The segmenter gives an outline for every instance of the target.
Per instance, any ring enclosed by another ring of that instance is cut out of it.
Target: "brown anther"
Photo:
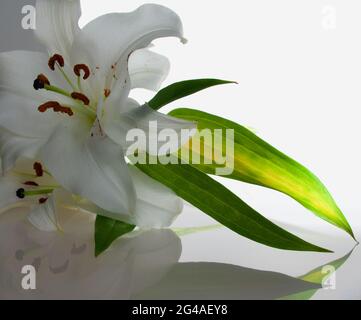
[[[61,55],[57,54],[54,54],[49,60],[48,65],[50,69],[54,71],[55,69],[55,64],[57,63],[60,67],[64,67],[65,64],[64,59]]]
[[[90,70],[88,66],[84,64],[78,64],[74,66],[74,72],[76,75],[76,76],[80,77],[81,75],[80,71],[83,71],[84,74],[83,77],[84,80],[88,79],[90,75]]]
[[[48,198],[42,198],[40,199],[39,200],[39,204],[43,204],[47,202],[48,200]]]
[[[70,116],[73,116],[74,114],[71,108],[62,106],[57,102],[56,101],[52,101],[45,103],[38,107],[38,111],[42,113],[46,112],[47,110],[51,109],[55,112],[66,114]]]
[[[36,187],[40,185],[35,182],[31,181],[26,181],[28,182],[22,183],[27,186],[32,186]]]
[[[42,163],[36,162],[35,162],[33,166],[33,168],[35,172],[37,177],[42,177],[44,174],[43,168],[41,164]]]
[[[85,103],[83,104],[88,106],[90,103],[90,101],[88,97],[81,93],[77,92],[73,92],[71,95],[71,96],[73,99],[83,101],[81,102]]]
[[[107,99],[110,95],[111,93],[111,90],[109,89],[105,89],[104,91],[104,95]]]
[[[38,107],[38,111],[43,113],[50,109],[52,109],[58,106],[60,106],[60,104],[58,102],[54,101],[51,101],[47,102]]]
[[[33,86],[35,90],[44,89],[45,87],[45,85],[50,85],[50,81],[48,79],[44,74],[40,74],[34,81]]]

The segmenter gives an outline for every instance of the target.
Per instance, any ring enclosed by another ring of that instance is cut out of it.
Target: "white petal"
[[[75,36],[75,35],[80,29],[78,25],[78,22],[81,15],[81,11],[80,0],[37,0],[36,5],[36,29],[35,34],[39,39],[47,48],[50,54],[51,55],[57,53],[62,55],[67,59]]]
[[[147,4],[130,13],[113,13],[101,16],[88,24],[79,32],[75,38],[71,53],[71,59],[74,64],[86,63],[95,74],[89,79],[92,83],[92,90],[102,94],[104,88],[125,91],[124,95],[128,96],[127,87],[127,82],[129,82],[128,67],[128,63],[129,55],[135,50],[147,47],[154,39],[162,37],[183,37],[183,27],[180,19],[174,12],[167,8],[159,5],[151,4]],[[93,96],[93,99],[99,98]]]
[[[23,200],[19,199],[16,195],[16,191],[21,187],[20,183],[15,177],[11,176],[0,177],[0,213],[4,212],[5,211],[11,207],[17,204],[21,204],[21,202],[26,202]]]
[[[183,201],[172,191],[163,185],[149,177],[134,167],[129,166],[134,185],[136,190],[137,198],[135,214],[131,218],[130,222],[144,229],[169,227],[175,219],[183,210]]]
[[[3,129],[0,129],[0,156],[2,159],[2,169],[4,173],[8,171],[14,167],[17,160],[22,157],[31,159],[36,157],[40,148],[47,141],[42,139],[35,139],[18,136],[14,134]]]
[[[58,127],[41,151],[41,158],[47,168],[61,185],[71,193],[78,195],[91,201],[103,209],[114,213],[129,214],[133,211],[135,200],[135,192],[121,148],[116,144],[106,137],[95,135],[91,137],[89,125],[83,122],[78,122],[74,118]]]
[[[132,88],[142,88],[155,91],[159,90],[162,84],[168,75],[170,70],[170,63],[168,59],[163,56],[153,52],[146,49],[136,50],[130,57],[129,60],[129,71],[131,84]]]
[[[163,114],[152,109],[147,105],[145,105],[138,107],[133,104],[130,110],[122,113],[117,117],[113,117],[112,119],[106,118],[104,120],[104,130],[111,139],[124,147],[132,144],[132,141],[126,141],[126,134],[132,129],[139,129],[147,136],[147,147],[145,151],[152,155],[156,155],[160,156],[175,152],[191,138],[197,126],[196,123],[182,120],[169,116]],[[174,141],[163,141],[159,141],[163,138],[161,133],[167,133],[171,132],[174,137]],[[161,147],[167,142],[170,147],[162,152]],[[184,130],[188,131],[188,135],[181,132]]]
[[[50,196],[47,201],[43,204],[39,204],[34,206],[31,211],[28,215],[28,219],[31,224],[35,227],[41,231],[49,232],[53,232],[59,230],[58,223],[55,206],[54,196]]]
[[[26,137],[46,138],[59,120],[63,118],[61,115],[51,112],[41,113],[38,110],[38,106],[45,102],[54,100],[63,103],[70,102],[68,98],[42,90],[36,91],[33,87],[33,83],[38,75],[44,73],[49,79],[51,83],[62,88],[67,88],[65,81],[56,73],[50,71],[47,65],[48,58],[45,54],[23,51],[14,51],[0,54],[0,126],[10,131]]]

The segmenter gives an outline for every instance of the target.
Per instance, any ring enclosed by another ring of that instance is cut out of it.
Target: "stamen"
[[[71,108],[62,106],[57,102],[55,101],[51,101],[46,103],[38,107],[38,111],[42,113],[43,113],[50,109],[53,109],[54,112],[57,112],[69,115],[69,116],[73,116],[74,114]]]
[[[111,93],[111,90],[109,89],[104,89],[104,95],[107,99],[110,95]]]
[[[57,63],[60,67],[64,67],[65,64],[64,59],[61,55],[57,54],[54,54],[49,60],[48,64],[49,68],[53,71],[55,71],[55,64]]]
[[[39,199],[39,204],[45,204],[48,200],[48,198],[43,198]]]
[[[34,81],[33,86],[35,90],[44,89],[46,85],[50,85],[50,81],[48,79],[44,74],[40,74]]]
[[[20,190],[19,188],[16,192],[16,196],[20,199],[24,199],[25,197],[25,191],[22,187]]]
[[[33,168],[37,176],[38,177],[42,177],[44,173],[44,171],[41,163],[37,162],[35,162],[33,166]]]
[[[84,95],[84,94],[77,92],[73,92],[71,95],[71,96],[73,99],[82,101],[84,104],[84,105],[88,106],[90,103],[90,102],[89,98]]]
[[[26,181],[28,182],[22,183],[27,186],[32,186],[36,187],[40,185],[39,184],[35,182],[31,181]]]
[[[74,72],[79,78],[81,75],[80,71],[83,71],[84,74],[83,77],[84,80],[88,79],[90,75],[90,70],[88,66],[84,64],[78,64],[74,66]]]

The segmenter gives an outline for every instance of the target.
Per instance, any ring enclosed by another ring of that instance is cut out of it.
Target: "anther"
[[[74,114],[71,108],[62,106],[57,102],[55,101],[50,101],[38,107],[38,111],[42,113],[43,113],[50,109],[53,109],[54,112],[57,112],[69,115],[69,116],[73,116]]]
[[[37,177],[42,177],[44,173],[43,167],[42,167],[41,163],[37,162],[35,162],[33,166],[33,168],[35,172]]]
[[[39,199],[39,204],[45,204],[48,200],[48,198],[43,198]]]
[[[61,55],[57,54],[54,54],[49,60],[48,65],[50,69],[54,71],[55,69],[55,64],[57,63],[60,67],[64,67],[65,64],[64,59]]]
[[[88,79],[90,75],[90,70],[88,66],[84,64],[78,64],[74,66],[74,72],[76,75],[76,76],[80,77],[81,75],[80,71],[83,71],[84,74],[83,77],[84,80]]]
[[[32,186],[36,187],[40,185],[39,184],[35,182],[31,181],[26,181],[28,182],[22,183],[27,186]]]
[[[50,109],[52,109],[60,105],[58,102],[54,101],[50,101],[48,102],[47,102],[43,104],[38,107],[38,111],[43,113]]]
[[[109,89],[104,89],[104,95],[107,99],[110,95],[111,93],[111,90]]]
[[[35,90],[44,89],[45,87],[45,85],[50,85],[50,82],[46,76],[42,74],[40,74],[34,81],[33,86]]]
[[[73,99],[83,101],[81,102],[85,103],[83,104],[88,106],[90,103],[90,101],[88,97],[81,93],[75,92],[74,91],[71,95],[71,96]]]
[[[25,197],[25,191],[22,187],[20,190],[19,188],[16,192],[16,196],[20,199],[24,199]]]

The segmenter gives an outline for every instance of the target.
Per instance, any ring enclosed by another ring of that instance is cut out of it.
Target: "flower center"
[[[48,198],[55,190],[59,188],[59,186],[55,185],[54,186],[42,185],[39,181],[35,181],[44,176],[48,172],[44,170],[41,163],[36,162],[33,166],[34,173],[32,176],[31,174],[19,173],[20,176],[23,176],[29,178],[30,176],[33,180],[28,180],[22,183],[23,187],[19,188],[16,192],[16,196],[20,199],[24,199],[28,197],[39,197],[38,201],[41,205],[47,202]]]
[[[46,90],[71,99],[72,103],[63,104],[59,101],[49,101],[39,106],[38,107],[38,111],[42,113],[52,110],[54,112],[67,115],[70,117],[76,113],[80,113],[89,117],[95,120],[96,116],[96,106],[92,105],[90,100],[83,92],[81,82],[86,80],[91,76],[91,72],[88,66],[84,64],[75,65],[73,69],[74,73],[77,78],[77,85],[74,84],[71,79],[66,73],[64,69],[65,63],[64,59],[60,54],[55,54],[49,59],[48,64],[51,71],[58,71],[69,85],[72,89],[72,93],[68,91],[50,83],[49,79],[43,74],[38,75],[33,84],[34,90]]]

